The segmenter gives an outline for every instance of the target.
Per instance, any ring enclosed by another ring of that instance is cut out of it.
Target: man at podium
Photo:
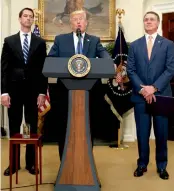
[[[78,10],[73,12],[70,14],[70,24],[72,31],[71,33],[66,34],[62,34],[55,37],[54,43],[48,55],[48,56],[53,57],[66,57],[70,58],[71,57],[75,54],[82,54],[89,58],[110,58],[110,56],[108,53],[101,44],[99,38],[95,36],[90,35],[86,33],[86,29],[88,24],[86,11],[82,10]],[[67,106],[68,101],[68,97],[67,95],[67,99],[66,102],[61,109],[62,111],[62,116],[59,116],[59,119],[64,121],[64,125],[60,126],[59,127],[59,141],[58,139],[59,147],[59,152],[60,160],[62,157],[66,133],[67,115],[68,111]],[[57,82],[60,95],[66,92],[66,96],[68,93],[68,91],[59,80]],[[65,100],[65,98],[62,99]]]

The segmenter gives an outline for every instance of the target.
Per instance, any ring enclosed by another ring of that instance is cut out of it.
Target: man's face
[[[71,27],[74,32],[76,32],[77,28],[81,29],[81,31],[82,33],[86,31],[87,23],[87,21],[85,13],[80,13],[78,14],[72,15],[70,20],[71,24]]]
[[[144,18],[144,28],[146,32],[152,34],[157,31],[159,24],[159,22],[156,15],[152,14],[147,14]]]
[[[27,28],[31,28],[32,25],[34,21],[33,13],[32,12],[28,10],[24,10],[22,15],[19,19],[19,21],[21,25],[22,26]]]

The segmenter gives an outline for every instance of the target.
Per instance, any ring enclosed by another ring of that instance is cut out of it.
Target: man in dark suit
[[[134,173],[135,178],[143,175],[143,173],[147,171],[147,166],[149,162],[149,139],[151,127],[151,119],[152,115],[146,112],[146,104],[150,104],[154,101],[156,101],[155,95],[172,96],[172,93],[170,85],[170,81],[174,75],[174,43],[171,41],[157,34],[157,30],[160,22],[159,15],[154,12],[147,12],[144,17],[144,21],[145,35],[132,43],[131,43],[128,56],[127,69],[128,75],[132,83],[133,87],[132,101],[135,103],[134,110],[136,124],[138,144],[139,158],[137,162],[138,166]],[[168,179],[170,174],[166,171],[167,163],[167,148],[168,126],[168,121],[167,117],[163,116],[159,116],[153,115],[153,121],[154,132],[156,139],[156,161],[157,171],[161,179]]]
[[[31,33],[31,27],[33,23],[34,19],[34,14],[32,9],[28,8],[25,8],[20,11],[19,16],[19,20],[21,27],[20,32],[14,35],[5,38],[1,58],[1,68],[2,78],[1,101],[4,106],[8,107],[9,125],[10,133],[10,137],[15,134],[20,132],[20,127],[22,122],[23,110],[24,105],[25,122],[29,124],[31,128],[31,133],[37,133],[38,107],[40,107],[44,104],[45,100],[45,96],[47,89],[47,78],[43,77],[42,70],[43,66],[46,55],[46,44],[44,40],[38,37]],[[31,174],[35,174],[36,169],[34,167],[35,154],[33,145],[26,145],[26,168]],[[4,176],[10,176],[9,167],[4,171]],[[13,164],[12,173],[15,174],[15,158],[14,156]],[[17,164],[20,170],[20,158]],[[15,153],[15,146],[12,151]]]
[[[78,10],[80,11],[75,11],[70,14],[70,24],[73,32],[67,34],[63,34],[56,36],[54,43],[48,55],[48,56],[53,57],[71,57],[75,54],[79,53],[84,55],[89,58],[97,58],[95,57],[104,58],[110,58],[109,54],[107,52],[103,47],[100,42],[100,40],[98,37],[90,35],[85,32],[88,23],[87,18],[86,12],[83,10]],[[62,112],[62,116],[58,116],[60,120],[64,120],[64,125],[60,125],[59,128],[60,133],[59,134],[59,155],[61,160],[62,156],[64,145],[66,131],[67,115],[67,106],[68,98],[64,106],[60,109],[64,110]],[[60,94],[64,91],[64,92],[68,92],[67,91],[60,82],[58,79],[58,86],[62,88],[59,90]],[[81,37],[79,41],[76,33],[77,29],[80,29],[81,33]],[[67,93],[63,93],[66,95],[66,99],[67,97]]]

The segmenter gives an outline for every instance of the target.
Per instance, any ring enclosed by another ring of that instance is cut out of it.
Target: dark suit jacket
[[[46,94],[47,88],[47,80],[48,79],[43,76],[42,71],[43,66],[46,55],[46,44],[44,40],[37,36],[33,34],[31,35],[31,39],[29,52],[27,64],[24,63],[24,61],[21,43],[20,38],[20,34],[18,33],[16,34],[5,38],[3,47],[2,51],[1,62],[1,76],[2,80],[1,93],[9,93],[13,84],[13,82],[19,82],[22,80],[26,79],[26,80],[31,82],[33,87],[35,87],[31,89],[35,89],[38,93],[39,94]]]
[[[157,89],[158,87],[158,92],[155,94],[166,96],[172,96],[171,86],[170,85],[170,81],[174,75],[174,43],[171,41],[159,35],[158,34],[155,40],[152,52],[150,61],[149,61],[147,52],[147,48],[145,36],[135,41],[130,45],[127,63],[127,72],[133,87],[132,101],[135,102],[143,102],[145,101],[143,97],[138,92],[140,91],[141,87],[140,85],[154,85]]]
[[[48,55],[48,56],[57,57],[70,57],[74,55],[75,54],[74,41],[73,37],[73,33],[67,33],[69,34],[64,34],[56,36],[54,43]],[[86,57],[91,58],[99,57],[100,58],[110,58],[110,56],[100,43],[100,39],[99,38],[95,36],[89,35],[86,32],[84,39],[83,49],[83,53]]]

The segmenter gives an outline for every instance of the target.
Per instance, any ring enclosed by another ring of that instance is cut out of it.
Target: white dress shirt
[[[27,33],[25,33],[22,31],[20,31],[20,37],[22,50],[23,48],[24,41],[25,37],[24,34],[28,34],[27,38],[28,40],[28,48],[30,48],[31,38],[31,31]]]
[[[73,33],[74,45],[75,51],[76,53],[78,43],[78,39],[79,40],[76,33],[74,31]],[[82,44],[82,49],[83,47],[84,41],[85,33],[82,33],[82,40],[81,38]]]

